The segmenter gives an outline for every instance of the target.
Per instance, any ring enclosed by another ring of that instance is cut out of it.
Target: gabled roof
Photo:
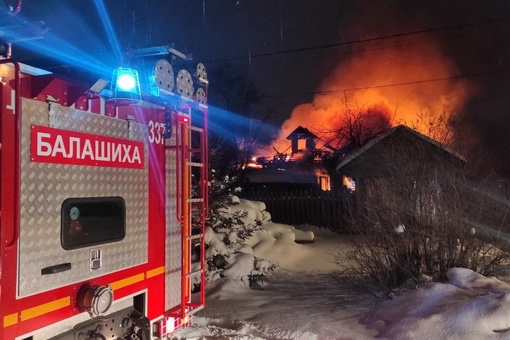
[[[404,125],[398,125],[374,138],[362,147],[351,154],[344,159],[337,165],[336,170],[337,172],[350,163],[355,159],[363,154],[379,143],[386,138],[396,133],[409,133],[439,148],[466,163],[466,159],[461,155],[449,148],[435,140],[420,133],[415,130]]]
[[[303,139],[312,138],[317,139],[318,137],[307,129],[301,126],[299,126],[285,138],[289,140],[295,138],[299,139]]]
[[[324,140],[308,130],[308,129],[301,126],[299,126],[285,138],[288,140],[297,139],[299,139],[297,140],[304,139],[312,138],[316,141],[319,141],[324,145],[322,146],[332,151],[337,151],[337,149]]]

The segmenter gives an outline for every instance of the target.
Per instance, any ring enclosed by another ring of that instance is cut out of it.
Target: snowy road
[[[210,334],[204,337],[204,332],[197,339],[337,339],[366,339],[374,337],[356,320],[373,304],[374,298],[364,293],[354,284],[333,274],[316,273],[300,274],[281,272],[271,276],[268,286],[263,291],[247,291],[242,287],[234,285],[216,292],[214,287],[210,288],[206,309],[200,312],[196,321],[198,327],[202,318],[207,318],[207,325],[216,327],[210,330]],[[193,330],[189,329],[186,334],[178,335],[187,339],[193,338]],[[236,337],[227,335],[229,328]],[[238,337],[244,333],[246,337]]]

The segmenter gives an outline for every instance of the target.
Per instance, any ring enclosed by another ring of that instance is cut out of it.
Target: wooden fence
[[[341,232],[345,231],[345,223],[351,198],[345,192],[339,191],[326,191],[316,190],[296,189],[294,190],[285,190],[271,191],[267,190],[253,191],[246,191],[241,193],[240,197],[252,200],[261,201],[266,204],[266,209],[271,215],[273,222],[283,223],[292,225],[301,224],[308,224],[326,228]]]

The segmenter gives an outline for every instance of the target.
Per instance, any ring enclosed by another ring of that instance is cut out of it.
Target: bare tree
[[[224,63],[210,70],[211,85],[209,89],[210,135],[210,143],[213,148],[217,147],[229,151],[222,153],[224,157],[230,157],[222,164],[236,167],[245,164],[259,146],[266,144],[272,137],[273,132],[265,122],[269,117],[271,112],[261,106],[262,93],[247,73],[239,67],[232,64]]]
[[[438,142],[445,145],[451,145],[454,140],[454,134],[451,128],[452,121],[452,117],[445,112],[439,114],[435,114],[421,109],[416,115],[416,119],[408,124],[407,125],[417,131],[419,131],[425,135]]]
[[[322,131],[325,135],[330,136],[328,141],[330,145],[333,145],[339,148],[357,149],[367,143],[371,139],[388,130],[392,127],[392,118],[388,108],[381,104],[368,106],[361,106],[356,103],[351,103],[344,101],[344,108],[339,112],[337,122],[334,123],[335,127]]]

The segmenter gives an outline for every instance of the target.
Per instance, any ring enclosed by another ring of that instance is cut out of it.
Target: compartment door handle
[[[71,270],[71,263],[61,263],[63,264],[59,264],[47,267],[41,269],[41,275],[44,275],[53,274],[69,270]]]

